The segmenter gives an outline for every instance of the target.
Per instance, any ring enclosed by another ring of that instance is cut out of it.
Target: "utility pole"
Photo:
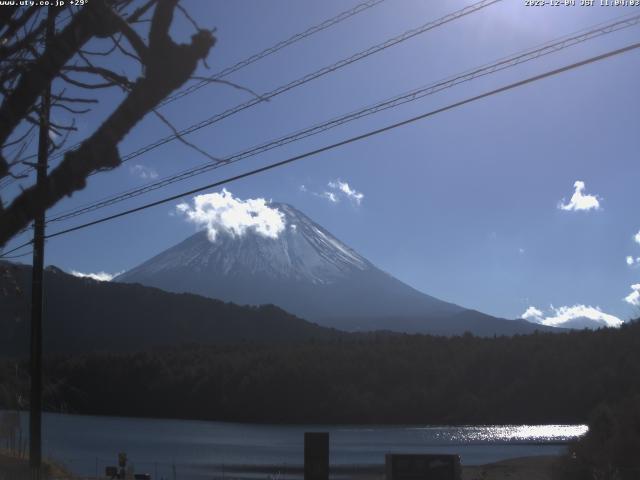
[[[42,368],[42,327],[43,305],[43,281],[45,226],[45,211],[44,202],[39,202],[41,206],[34,219],[32,276],[31,329],[30,356],[30,375],[31,379],[30,392],[30,464],[32,480],[41,480],[42,446],[42,393],[43,389]],[[37,179],[36,188],[43,195],[45,190],[47,173],[49,142],[49,123],[51,100],[51,81],[41,94],[41,109],[39,123],[39,137],[37,167]],[[55,17],[52,12],[52,7],[48,7],[45,49],[49,48],[50,40],[54,33]]]

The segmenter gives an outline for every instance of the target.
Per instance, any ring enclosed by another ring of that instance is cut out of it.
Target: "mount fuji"
[[[298,316],[322,325],[349,331],[386,330],[413,333],[457,334],[467,331],[480,335],[526,333],[547,328],[524,321],[499,319],[443,301],[418,291],[378,268],[301,212],[290,205],[272,202],[268,206],[280,215],[283,226],[276,236],[252,227],[241,232],[227,231],[213,232],[201,231],[134,268],[116,277],[115,282],[136,283],[178,293],[187,292],[240,304],[274,304]]]

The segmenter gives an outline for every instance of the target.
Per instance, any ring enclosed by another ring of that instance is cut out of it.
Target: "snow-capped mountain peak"
[[[220,231],[213,237],[202,231],[121,276],[116,280],[123,281],[140,276],[156,275],[163,271],[179,268],[189,268],[196,272],[212,271],[219,275],[230,276],[246,275],[261,276],[282,280],[306,281],[316,284],[328,284],[344,277],[354,270],[365,270],[372,267],[369,262],[299,211],[287,204],[270,204],[271,209],[276,209],[283,215],[285,226],[274,239],[250,228],[241,234],[231,231]]]
[[[400,318],[428,316],[441,319],[466,311],[462,307],[442,301],[418,291],[384,272],[291,205],[261,200],[259,204],[238,203],[224,192],[204,200],[211,202],[181,206],[190,221],[202,227],[201,231],[114,279],[119,282],[138,283],[175,292],[188,292],[243,304],[274,304],[305,319],[341,328],[366,328],[367,321],[373,326],[372,318],[382,319],[375,328],[394,328]],[[422,321],[413,322],[405,331],[421,331]],[[346,327],[347,317],[353,327]]]

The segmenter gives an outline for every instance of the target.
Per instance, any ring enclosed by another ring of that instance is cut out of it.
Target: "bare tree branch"
[[[22,49],[25,48],[34,41],[37,37],[41,35],[44,31],[46,27],[47,20],[45,19],[39,23],[37,27],[32,29],[28,32],[19,40],[10,45],[0,47],[0,59],[5,59]]]
[[[85,43],[94,35],[100,36],[110,34],[109,29],[113,27],[109,20],[112,15],[104,0],[96,0],[89,3],[73,17],[68,26],[60,33],[54,36],[44,54],[22,75],[12,95],[4,98],[0,110],[0,144],[4,143],[10,134],[23,119],[47,84],[53,80],[60,70]],[[0,157],[0,178],[7,174],[7,165],[4,159]]]
[[[223,160],[213,156],[209,153],[199,147],[191,142],[185,139],[181,133],[178,130],[167,118],[156,109],[153,109],[154,114],[164,123],[170,128],[177,139],[182,143],[188,147],[193,149],[207,158],[215,162],[219,162]]]
[[[77,97],[67,97],[61,94],[59,95],[52,95],[52,99],[54,99],[60,101],[68,102],[73,103],[98,103],[100,102],[96,99],[85,98]]]
[[[54,103],[50,106],[53,108],[60,108],[70,113],[75,114],[85,114],[91,111],[92,110],[88,108],[86,109],[76,109],[72,108],[67,105],[59,103]]]
[[[2,146],[3,149],[13,145],[15,145],[21,142],[34,130],[35,126],[31,125],[27,131],[22,135],[16,139],[8,142],[3,145]]]
[[[91,84],[77,80],[73,79],[61,71],[59,75],[64,81],[70,84],[81,88],[88,89],[98,89],[109,88],[114,86],[118,86],[118,84],[112,81],[110,81],[103,83],[95,84]]]
[[[130,52],[125,48],[122,46],[121,39],[120,37],[112,36],[112,40],[119,51],[125,55],[141,63],[143,63],[141,58],[138,56]]]
[[[137,53],[137,56],[131,54],[123,49],[119,41],[115,40],[113,36],[114,40],[123,53],[132,56],[143,63],[146,63],[146,58],[148,55],[148,48],[141,37],[138,34],[125,20],[119,17],[119,26],[120,30],[129,43]]]
[[[262,96],[253,90],[249,88],[227,80],[215,78],[211,78],[198,76],[193,76],[192,79],[204,81],[211,83],[217,83],[233,87],[234,88],[245,92],[250,94],[256,98],[261,101],[269,102],[270,100]]]
[[[194,27],[196,31],[202,30],[198,24],[189,13],[182,5],[178,4],[177,5],[178,10],[179,10],[184,16]]]
[[[131,24],[137,22],[158,0],[149,0],[143,5],[134,11],[131,15],[127,17],[127,22]]]
[[[103,52],[95,51],[90,51],[82,49],[77,52],[80,54],[94,56],[108,56],[113,53],[116,49],[117,48],[117,44],[114,40],[113,43],[112,47],[107,50]]]
[[[67,66],[62,70],[69,71],[73,71],[86,73],[98,75],[107,80],[113,83],[118,84],[129,87],[132,87],[134,83],[125,76],[116,73],[106,68],[101,67],[90,64],[89,66]]]
[[[8,19],[3,22],[7,25],[7,29],[0,38],[6,40],[14,36],[20,28],[22,28],[34,14],[36,14],[39,9],[34,6],[27,8],[21,16],[14,20],[13,15],[16,9],[15,5],[12,10],[11,8],[6,10],[7,14],[9,15]],[[4,14],[5,9],[1,9]]]
[[[204,59],[215,43],[215,39],[211,32],[202,30],[193,35],[189,44],[177,44],[170,38],[169,31],[177,0],[158,0],[152,20],[145,62],[145,74],[138,79],[120,104],[93,134],[82,142],[78,149],[68,151],[57,167],[47,177],[45,189],[37,189],[34,185],[20,193],[5,210],[0,213],[0,247],[14,235],[30,223],[38,209],[51,207],[61,199],[85,187],[87,178],[91,173],[117,167],[121,162],[117,145],[145,115],[155,109],[164,98],[183,85],[193,74],[200,60]],[[107,19],[120,27],[125,23],[117,13],[110,10],[106,14],[115,18]],[[58,71],[63,67],[63,63],[57,67]]]

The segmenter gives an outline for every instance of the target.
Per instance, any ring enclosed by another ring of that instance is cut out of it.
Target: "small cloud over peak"
[[[358,191],[353,188],[346,182],[344,182],[339,179],[328,182],[328,187],[342,194],[359,205],[362,201],[364,197],[363,193]]]
[[[558,204],[558,208],[565,211],[581,211],[600,210],[600,199],[597,195],[587,194],[584,193],[586,186],[584,182],[579,180],[574,183],[574,192],[569,202],[566,204],[564,199]]]
[[[269,206],[268,201],[263,198],[258,198],[243,200],[234,196],[224,188],[222,192],[195,196],[192,205],[184,202],[177,205],[176,210],[179,214],[184,215],[189,222],[195,224],[198,228],[206,229],[209,240],[215,243],[218,232],[225,232],[234,237],[240,237],[250,230],[265,237],[276,239],[285,228],[285,215],[277,209]]]
[[[102,271],[94,273],[85,273],[74,270],[70,270],[72,275],[81,278],[89,278],[98,281],[104,282],[104,281],[108,282],[123,272],[119,272],[114,274],[112,274]]]
[[[154,168],[145,166],[140,164],[137,164],[130,167],[130,173],[144,180],[152,180],[157,179],[159,175]]]
[[[324,199],[335,204],[340,203],[342,199],[346,199],[352,201],[355,205],[359,206],[362,202],[364,198],[364,194],[354,188],[347,182],[337,179],[327,183],[328,190],[325,190],[321,192],[310,190],[306,185],[300,185],[299,190],[305,193],[309,193],[314,196]]]
[[[605,313],[598,307],[583,305],[573,305],[575,306],[550,307],[549,311],[545,313],[532,305],[520,316],[525,320],[547,326],[565,328],[581,328],[620,327],[624,322],[613,315]]]
[[[332,203],[338,203],[339,201],[339,199],[337,195],[333,192],[324,191],[321,195],[323,197],[330,201]]]
[[[640,284],[635,284],[630,286],[632,291],[629,295],[624,298],[625,301],[631,305],[636,307],[640,307]]]

